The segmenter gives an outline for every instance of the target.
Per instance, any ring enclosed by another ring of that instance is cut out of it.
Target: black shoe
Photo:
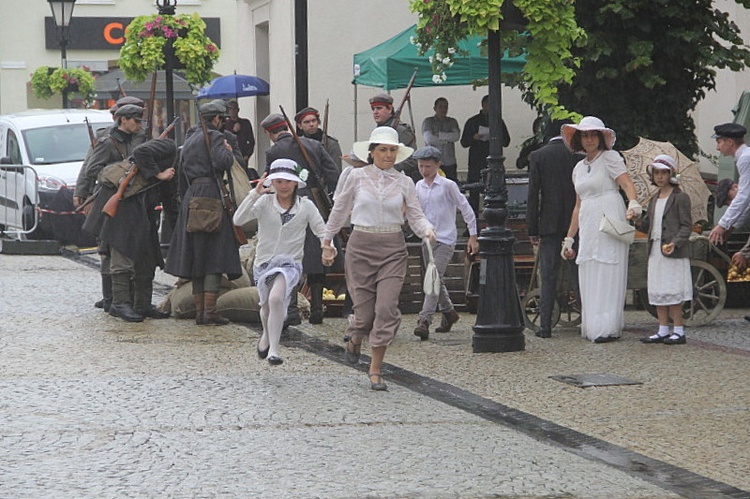
[[[267,359],[269,364],[272,365],[280,365],[283,363],[283,359],[277,356],[269,356]]]
[[[171,316],[171,312],[167,311],[162,311],[155,307],[156,306],[151,305],[148,309],[144,310],[136,310],[136,313],[148,318],[157,319],[166,319]]]
[[[665,336],[653,335],[646,337],[640,338],[640,342],[645,344],[664,343],[668,336]]]
[[[686,338],[684,334],[682,335],[677,335],[673,334],[673,335],[665,339],[663,343],[666,345],[686,344]]]
[[[621,338],[618,337],[611,336],[609,337],[599,337],[595,338],[594,343],[607,343],[617,341]]]
[[[298,316],[294,316],[296,317],[287,317],[283,324],[282,330],[286,329],[290,326],[294,326],[301,325],[302,322],[300,317]]]
[[[131,305],[127,303],[122,304],[112,304],[109,309],[109,314],[114,317],[118,317],[122,319],[127,322],[144,322],[144,317],[133,310]]]
[[[268,355],[270,349],[270,345],[268,346],[263,350],[260,349],[259,344],[256,348],[259,359],[265,359]],[[260,344],[260,339],[259,342]]]
[[[744,318],[746,321],[750,322],[750,315],[745,315]]]
[[[103,309],[104,312],[109,312],[109,309],[111,305],[111,300],[103,299],[100,300],[96,302],[95,302],[94,306],[97,308]]]
[[[547,329],[539,329],[539,330],[535,332],[535,336],[542,338],[550,338],[552,337],[551,330]]]
[[[323,322],[324,315],[322,310],[314,310],[316,311],[312,311],[309,320],[310,324],[322,324]]]

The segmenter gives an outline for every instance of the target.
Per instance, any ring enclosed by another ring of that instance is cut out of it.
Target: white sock
[[[660,325],[658,333],[655,336],[662,338],[669,336],[669,326],[664,326]]]
[[[684,334],[684,326],[675,326],[673,329],[673,333],[674,335],[683,336]]]

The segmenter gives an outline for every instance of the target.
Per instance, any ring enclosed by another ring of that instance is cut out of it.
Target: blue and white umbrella
[[[212,80],[209,85],[201,89],[197,95],[197,99],[223,99],[245,97],[259,95],[269,95],[270,91],[268,82],[258,77],[238,74],[235,74],[219,77]]]

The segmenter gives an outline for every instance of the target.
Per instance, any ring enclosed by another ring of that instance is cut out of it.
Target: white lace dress
[[[666,203],[668,198],[657,198],[655,207],[654,218],[651,224],[650,233],[650,239],[653,241],[648,262],[648,275],[647,279],[649,303],[655,306],[662,306],[673,305],[692,300],[693,289],[689,258],[675,258],[665,257],[661,251],[662,220]]]
[[[573,170],[573,178],[575,189],[581,200],[579,216],[579,249],[576,261],[578,266],[582,311],[581,335],[592,341],[599,337],[620,337],[624,322],[624,310],[627,279],[629,245],[599,231],[599,225],[604,214],[611,218],[625,221],[625,205],[615,178],[627,171],[624,161],[616,151],[605,151],[590,164],[584,160],[580,161]]]

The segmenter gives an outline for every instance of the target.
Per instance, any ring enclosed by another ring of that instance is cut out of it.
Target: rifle
[[[279,105],[280,110],[297,145],[303,155],[311,174],[307,179],[312,181],[309,186],[311,192],[316,201],[316,204],[324,219],[327,220],[330,214],[333,204],[318,175],[316,170],[317,164],[313,162],[307,150],[302,143],[295,129],[284,110],[283,106]]]
[[[155,99],[157,79],[158,71],[155,69],[152,76],[150,91],[150,98],[148,108],[146,135],[147,139],[152,139],[154,115]]]
[[[326,103],[324,110],[324,116],[322,126],[322,143],[325,148],[327,146],[328,138],[327,132],[328,128],[329,106],[329,101],[327,98]]]
[[[398,109],[394,114],[392,122],[390,126],[395,129],[396,129],[400,121],[400,117],[402,113],[405,104],[410,98],[410,93],[415,81],[418,71],[416,67],[414,72],[406,88],[406,90]]]
[[[126,97],[127,95],[122,86],[120,82],[119,76],[116,80],[119,93],[120,96],[122,97]]]
[[[125,191],[139,171],[138,165],[132,163],[132,167],[120,181],[117,191],[111,196],[102,209],[102,212],[111,217],[115,217],[116,216],[119,203],[124,197]],[[178,117],[171,123],[158,138],[166,138],[175,126],[180,118]]]
[[[213,168],[213,159],[211,153],[211,147],[209,135],[209,131],[203,118],[199,115],[198,119],[200,123],[208,156],[210,161],[213,175],[219,188],[222,207],[229,217],[229,220],[231,224],[236,242],[240,245],[247,244],[248,241],[243,229],[233,223],[233,216],[235,211],[235,207],[231,195],[226,186],[219,178]],[[228,174],[231,183],[231,170]]]
[[[91,144],[91,147],[93,148],[95,147],[97,142],[96,137],[91,124],[87,116],[84,120],[87,127],[88,132]]]

